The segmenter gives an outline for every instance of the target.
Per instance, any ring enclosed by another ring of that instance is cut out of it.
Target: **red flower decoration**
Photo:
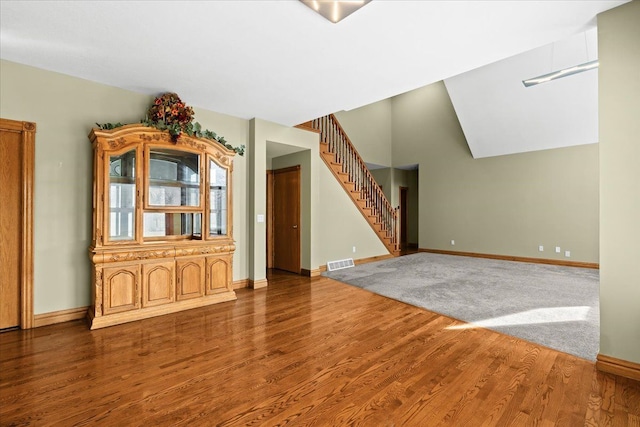
[[[192,107],[188,106],[181,100],[177,94],[173,93],[165,93],[155,99],[148,112],[147,116],[154,122],[162,122],[166,125],[171,127],[172,139],[177,140],[188,124],[192,122],[194,113]]]
[[[158,121],[162,120],[168,125],[176,124],[183,125],[189,123],[193,120],[193,109],[182,102],[178,95],[174,93],[165,93],[155,99],[148,112],[148,117],[152,118],[152,120]]]

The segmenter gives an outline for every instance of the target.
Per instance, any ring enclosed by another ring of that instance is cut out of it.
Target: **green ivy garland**
[[[215,132],[202,128],[198,122],[193,122],[193,109],[182,102],[176,93],[165,93],[155,99],[148,111],[146,117],[140,122],[146,126],[153,127],[162,131],[168,131],[171,136],[173,141],[177,141],[183,133],[193,137],[203,138],[215,141],[243,156],[245,152],[245,144],[238,147],[234,147],[226,142],[224,137],[218,136]],[[117,123],[95,123],[99,128],[105,130],[112,130],[126,125],[119,122]]]

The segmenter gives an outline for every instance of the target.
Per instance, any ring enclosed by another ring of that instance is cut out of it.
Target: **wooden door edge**
[[[34,183],[35,139],[36,123],[0,118],[0,129],[12,132],[20,132],[23,146],[21,173],[22,186],[21,191],[22,212],[21,227],[23,245],[21,249],[21,263],[20,270],[21,274],[20,293],[20,329],[29,329],[34,327],[33,262],[33,205]]]
[[[266,258],[267,256],[266,262],[267,268],[273,268],[274,260],[274,238],[273,234],[274,228],[273,214],[274,210],[273,201],[274,170],[266,170],[267,195],[266,230]]]
[[[23,131],[22,135],[23,143],[23,179],[22,191],[23,209],[22,228],[23,234],[22,263],[21,267],[22,271],[21,301],[22,305],[21,316],[21,328],[26,329],[34,328],[34,303],[33,280],[33,243],[34,215],[33,209],[34,183],[35,139],[36,124],[28,122],[23,122]]]

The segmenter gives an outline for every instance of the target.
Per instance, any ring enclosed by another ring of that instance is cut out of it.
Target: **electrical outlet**
[[[542,252],[544,251],[544,247],[543,245],[539,245],[538,249],[541,253]]]
[[[356,253],[356,246],[353,246],[352,248],[352,252],[355,253]]]
[[[455,240],[451,240],[450,244],[451,242],[451,245],[455,245]]]
[[[564,254],[566,258],[570,257],[571,254],[569,250],[566,250]]]
[[[561,248],[558,246],[556,246],[555,249],[555,253],[561,253]]]

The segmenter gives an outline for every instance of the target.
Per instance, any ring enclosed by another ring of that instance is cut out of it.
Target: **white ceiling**
[[[191,105],[247,119],[255,117],[287,125],[293,125],[332,112],[351,109],[399,94],[573,35],[592,26],[596,15],[626,1],[373,1],[338,24],[331,23],[298,1],[11,1],[1,0],[0,5],[0,58],[148,94],[175,91]]]
[[[586,144],[598,142],[598,69],[591,70],[527,88],[521,81],[597,59],[597,31],[595,28],[559,41],[444,80],[473,157],[478,158]]]

